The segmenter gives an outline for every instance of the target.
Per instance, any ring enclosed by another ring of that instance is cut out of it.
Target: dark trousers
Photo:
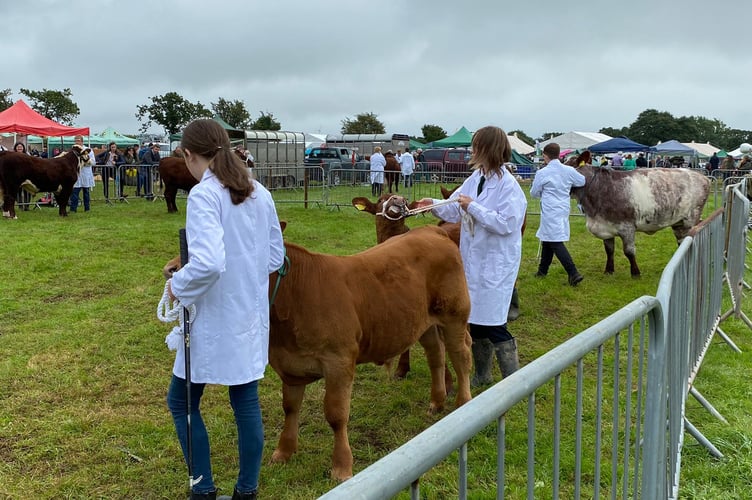
[[[539,265],[538,273],[545,275],[548,271],[553,259],[554,254],[562,265],[569,276],[573,276],[577,273],[577,269],[564,243],[562,242],[551,242],[541,241],[542,246],[541,259]]]
[[[507,324],[490,326],[488,325],[481,325],[469,323],[469,331],[473,340],[478,340],[487,338],[494,344],[514,339],[513,337],[507,329]]]

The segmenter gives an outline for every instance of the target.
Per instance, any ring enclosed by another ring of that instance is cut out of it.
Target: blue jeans
[[[70,200],[70,209],[72,212],[76,212],[78,207],[79,199],[79,193],[83,188],[83,202],[85,211],[90,211],[90,189],[85,187],[84,188],[78,187],[73,189]]]
[[[235,488],[241,493],[251,493],[257,489],[264,443],[263,426],[260,406],[258,398],[258,380],[248,383],[228,387],[231,405],[233,409],[238,433],[239,473]],[[215,490],[210,461],[210,451],[208,435],[200,411],[200,401],[206,384],[191,383],[191,419],[193,467],[192,472],[194,480],[203,476],[200,482],[193,487],[194,493],[207,493]],[[172,415],[178,437],[186,463],[188,462],[187,447],[187,419],[186,380],[173,375],[167,395],[167,404]]]

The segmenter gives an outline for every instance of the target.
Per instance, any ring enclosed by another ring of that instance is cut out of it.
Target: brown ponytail
[[[254,187],[248,170],[244,164],[234,153],[231,148],[227,132],[219,123],[211,119],[199,119],[190,123],[183,132],[182,144],[184,148],[209,160],[209,168],[216,176],[222,185],[230,191],[232,203],[238,205],[252,194]]]

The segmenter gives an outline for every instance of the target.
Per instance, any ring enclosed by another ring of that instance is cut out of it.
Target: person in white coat
[[[382,149],[380,146],[376,146],[373,153],[370,158],[370,179],[372,190],[372,195],[376,196],[380,196],[382,193],[384,181],[384,171],[386,164],[386,159],[382,153],[381,154]]]
[[[510,160],[512,149],[505,132],[500,127],[488,126],[475,132],[472,142],[472,156],[469,163],[474,171],[451,197],[458,202],[437,206],[431,212],[436,216],[451,223],[461,221],[460,249],[471,301],[469,324],[475,368],[472,384],[476,386],[493,382],[491,371],[494,352],[503,376],[508,376],[519,368],[519,362],[516,341],[507,328],[509,306],[520,265],[522,241],[521,230],[527,207],[527,201],[524,193],[514,176],[509,173],[503,165]],[[438,203],[443,200],[425,198],[416,203],[421,207]]]
[[[94,152],[90,149],[89,156],[89,161],[82,165],[75,183],[73,189],[69,202],[70,211],[76,213],[78,206],[80,193],[83,189],[83,199],[84,211],[90,211],[90,190],[94,187],[95,183],[92,166],[96,164],[96,158]],[[74,144],[84,147],[84,141],[81,135],[74,136]]]
[[[415,165],[414,157],[410,152],[409,147],[405,149],[405,153],[400,156],[398,160],[400,165],[401,171],[404,181],[404,187],[407,188],[412,186],[412,175],[414,171]]]
[[[534,178],[530,192],[531,196],[541,199],[541,209],[540,226],[536,234],[541,242],[541,258],[536,276],[541,277],[546,277],[554,255],[560,261],[568,275],[568,281],[571,286],[575,286],[583,280],[583,276],[579,273],[564,243],[569,240],[570,234],[569,218],[570,212],[570,191],[572,187],[581,187],[585,185],[585,177],[574,168],[563,164],[559,160],[560,146],[555,143],[549,143],[543,150],[543,156],[546,166],[537,172]]]
[[[256,498],[264,442],[262,418],[258,397],[258,381],[263,377],[268,361],[269,333],[269,274],[281,267],[284,256],[284,245],[277,215],[270,193],[250,176],[248,169],[232,151],[227,132],[213,119],[199,119],[186,126],[182,139],[186,165],[193,176],[201,181],[190,192],[187,204],[186,228],[189,262],[172,276],[167,292],[184,306],[195,306],[195,315],[191,324],[191,419],[193,477],[201,480],[192,488],[191,498],[216,498],[216,488],[212,477],[208,436],[200,411],[201,398],[206,384],[229,385],[229,395],[238,431],[239,471],[233,498],[244,499]],[[179,343],[167,399],[184,455],[187,461],[186,390],[184,346]]]

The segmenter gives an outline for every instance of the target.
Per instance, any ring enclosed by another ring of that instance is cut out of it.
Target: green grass
[[[164,203],[135,199],[130,204],[94,202],[91,212],[60,218],[54,208],[20,212],[18,221],[0,220],[0,239],[4,256],[0,274],[0,498],[182,498],[185,494],[186,471],[164,399],[174,358],[163,342],[171,327],[156,320],[156,308],[164,286],[160,267],[178,252],[177,230],[184,225],[185,199],[178,199],[179,215],[167,214]],[[641,295],[655,293],[660,274],[677,246],[670,231],[636,237],[642,279],[630,278],[626,259],[618,254],[615,275],[602,275],[605,259],[601,242],[586,232],[583,218],[572,218],[572,240],[568,246],[585,280],[578,288],[567,287],[565,271],[555,263],[546,279],[535,279],[538,216],[529,216],[519,283],[522,316],[509,327],[519,340],[522,363],[530,361]],[[695,385],[730,421],[722,425],[690,397],[687,416],[727,457],[717,461],[687,435],[682,462],[681,499],[748,498],[752,485],[752,392],[749,381],[752,334],[740,321],[731,319],[722,326],[744,352],[736,355],[717,339],[711,347]],[[370,365],[358,366],[349,431],[357,473],[442,417],[428,415],[429,375],[419,348],[413,356],[413,371],[404,382],[389,381],[382,368]],[[260,389],[267,438],[260,483],[262,498],[287,499],[314,498],[336,485],[329,477],[332,434],[322,414],[322,383],[308,387],[300,426],[300,451],[285,465],[268,463],[282,426],[281,383],[270,367]],[[306,211],[299,204],[278,203],[279,217],[288,222],[285,238],[315,251],[344,255],[364,250],[376,242],[372,216],[346,206],[353,195],[369,195],[369,188],[342,188],[331,194],[343,205],[337,210],[314,204]],[[202,404],[211,439],[215,479],[224,492],[232,491],[237,465],[234,424],[225,388],[209,386]],[[493,427],[470,443],[472,498],[487,498],[494,486]],[[524,496],[524,406],[508,414],[508,432],[515,447],[509,458],[510,499]],[[441,464],[420,483],[425,498],[456,497],[456,461]],[[419,216],[408,222],[412,227],[435,222],[431,216]],[[548,431],[545,420],[536,424],[543,437]],[[545,409],[551,400],[543,395],[538,400]],[[571,470],[571,459],[562,466]]]

